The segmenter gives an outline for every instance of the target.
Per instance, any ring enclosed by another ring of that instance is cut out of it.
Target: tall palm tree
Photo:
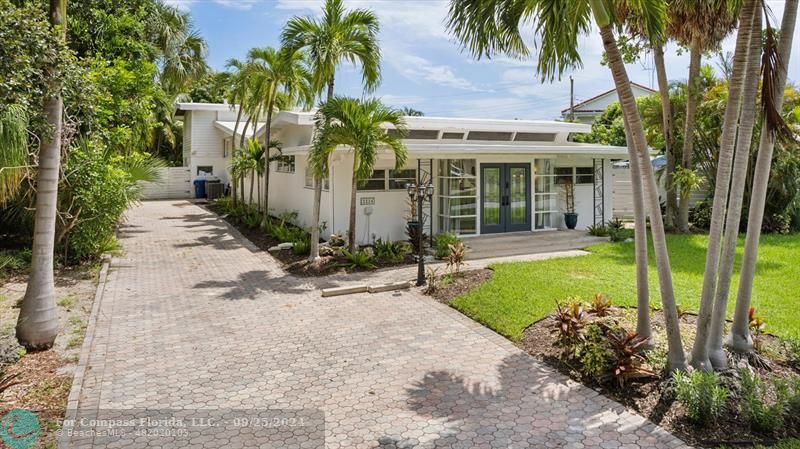
[[[18,105],[10,105],[0,110],[0,205],[11,199],[18,191],[26,172],[25,168],[28,163],[28,139],[27,134],[28,118],[25,109]]]
[[[681,157],[681,169],[692,170],[694,166],[694,134],[696,110],[701,90],[701,66],[703,53],[714,49],[735,28],[740,0],[669,0],[670,19],[667,26],[667,34],[689,49],[690,57],[689,71],[687,83],[687,95],[683,142]],[[682,232],[689,232],[688,218],[690,195],[681,195],[678,211],[677,227]],[[668,187],[673,193],[676,187],[668,183]]]
[[[720,142],[713,204],[706,261],[697,325],[696,337],[691,354],[691,363],[696,368],[706,370],[713,369],[708,354],[708,338],[718,275],[723,226],[728,196],[737,127],[741,105],[747,65],[754,13],[758,0],[745,0],[740,19],[740,26],[737,35],[733,72],[729,86],[729,90]]]
[[[764,115],[752,186],[751,200],[749,210],[747,230],[734,318],[727,344],[734,351],[745,353],[752,350],[752,341],[749,331],[748,313],[750,306],[762,223],[773,152],[776,137],[774,131],[775,125],[768,120],[769,114]],[[771,103],[776,110],[780,111],[782,107],[790,57],[798,10],[798,0],[786,0],[777,48],[777,62],[771,81],[768,77],[763,84],[767,86],[772,85],[772,89],[765,90],[762,95],[762,103],[767,104]]]
[[[59,330],[58,312],[55,303],[54,272],[54,248],[63,120],[62,122],[63,106],[62,83],[57,74],[59,69],[51,64],[47,70],[49,94],[44,103],[45,120],[51,129],[50,134],[41,138],[37,176],[36,203],[31,268],[30,274],[17,321],[16,335],[21,345],[29,349],[44,349],[52,347]],[[59,37],[62,41],[66,39],[66,0],[50,0],[49,19],[52,28],[59,32]]]
[[[249,51],[252,61],[252,68],[250,75],[253,83],[256,87],[256,95],[264,95],[261,99],[266,113],[265,142],[272,142],[272,118],[277,109],[289,109],[299,102],[306,106],[312,104],[314,96],[311,80],[311,73],[307,70],[305,54],[301,51],[285,48],[278,50],[268,47]],[[264,204],[263,219],[266,223],[268,216],[269,202],[270,156],[269,151],[264,161],[265,167],[262,171],[264,175]]]
[[[613,31],[620,21],[604,0],[582,0],[566,2],[559,0],[451,0],[448,25],[459,40],[477,57],[504,53],[516,57],[524,57],[530,54],[519,27],[528,23],[534,23],[534,36],[539,52],[537,70],[545,80],[555,78],[568,68],[581,65],[577,39],[591,30],[591,19],[594,18],[599,28],[632,144],[628,149],[632,163],[638,162],[644,187],[646,204],[650,211],[652,233],[666,323],[669,350],[668,361],[671,369],[685,369],[685,356],[681,341],[677,310],[664,229],[656,184],[649,158],[643,127],[627,74]],[[666,9],[664,0],[640,0],[627,5],[641,19],[648,36],[653,41],[663,40]]]
[[[380,62],[381,56],[377,37],[379,30],[379,23],[376,15],[371,10],[361,9],[346,10],[341,0],[326,0],[321,18],[317,19],[310,17],[294,17],[288,21],[281,36],[284,47],[291,50],[304,49],[307,54],[312,76],[312,84],[315,93],[319,93],[327,86],[326,100],[330,100],[334,95],[335,75],[337,69],[342,62],[359,63],[361,67],[362,83],[366,91],[371,92],[380,84]],[[319,259],[319,226],[322,186],[322,179],[327,176],[329,165],[320,159],[328,154],[323,149],[313,146],[309,156],[309,166],[314,173],[314,202],[312,219],[310,260]]]
[[[407,151],[400,136],[407,132],[402,111],[386,106],[378,99],[359,100],[351,98],[335,96],[321,105],[317,115],[317,123],[321,140],[325,146],[328,153],[340,145],[349,147],[352,151],[353,159],[348,238],[350,252],[355,252],[357,248],[356,235],[356,195],[359,181],[370,178],[382,147],[388,148],[393,153],[395,160],[395,169],[402,169],[407,159]],[[398,130],[400,135],[387,133],[383,126],[388,125]]]
[[[728,369],[727,356],[723,349],[723,337],[727,308],[727,304],[734,268],[735,255],[739,232],[752,139],[757,110],[756,101],[758,93],[762,44],[762,23],[761,8],[756,7],[752,21],[749,52],[742,97],[742,103],[736,144],[734,152],[734,159],[727,214],[725,219],[723,243],[715,297],[708,343],[709,358],[714,368],[720,370]]]
[[[156,12],[153,19],[154,42],[159,52],[158,63],[160,70],[159,79],[165,91],[173,95],[186,91],[191,83],[201,78],[209,70],[206,63],[207,47],[206,42],[194,28],[189,14],[175,7],[159,2],[155,2]]]

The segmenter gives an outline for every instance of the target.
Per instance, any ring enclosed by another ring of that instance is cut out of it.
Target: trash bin
[[[193,181],[195,193],[195,198],[206,198],[206,191],[205,187],[207,180],[203,178],[198,178]]]
[[[214,180],[208,180],[206,183],[205,188],[208,200],[212,200],[223,197],[224,187],[220,180],[216,179]]]

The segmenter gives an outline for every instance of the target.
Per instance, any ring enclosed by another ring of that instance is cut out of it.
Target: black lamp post
[[[434,193],[434,185],[430,182],[426,182],[419,185],[413,184],[406,184],[408,194],[412,202],[416,202],[417,208],[417,223],[418,227],[417,231],[418,263],[418,273],[416,285],[421,286],[426,284],[423,247],[423,222],[422,217],[423,209],[423,205],[426,200],[430,201]]]

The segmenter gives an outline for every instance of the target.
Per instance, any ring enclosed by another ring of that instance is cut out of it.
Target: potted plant
[[[565,206],[564,221],[567,228],[573,230],[576,228],[578,220],[578,215],[575,211],[575,186],[572,180],[568,179],[562,184],[565,196]]]

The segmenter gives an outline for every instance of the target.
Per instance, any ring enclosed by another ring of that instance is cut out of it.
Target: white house
[[[597,116],[603,113],[608,106],[619,101],[616,89],[611,89],[574,105],[573,111],[574,121],[581,123],[591,124]],[[656,91],[640,84],[631,81],[631,87],[635,98],[654,94]],[[570,120],[570,108],[566,108],[561,111],[562,117],[566,120]]]
[[[590,125],[550,121],[503,120],[430,117],[406,117],[409,133],[405,140],[410,159],[402,170],[394,170],[394,158],[388,151],[380,157],[372,175],[359,189],[357,196],[357,237],[362,245],[378,238],[396,240],[405,239],[406,220],[411,212],[405,185],[432,178],[435,186],[434,199],[425,207],[426,233],[452,232],[464,236],[506,232],[534,231],[563,228],[564,196],[561,184],[568,178],[576,184],[576,210],[579,214],[578,228],[608,221],[613,215],[611,161],[627,158],[627,148],[571,142],[570,134],[590,131]],[[297,211],[299,225],[311,226],[313,191],[313,180],[306,168],[313,131],[313,113],[283,111],[273,119],[273,138],[281,142],[285,160],[272,163],[269,205],[274,212]],[[212,173],[227,184],[236,114],[230,105],[183,103],[178,105],[178,114],[184,117],[184,161],[194,178],[203,172]],[[345,233],[348,226],[351,187],[352,157],[348,149],[343,147],[334,152],[328,179],[324,182],[321,213],[325,238],[332,233]],[[258,123],[255,135],[263,139],[264,124]]]

